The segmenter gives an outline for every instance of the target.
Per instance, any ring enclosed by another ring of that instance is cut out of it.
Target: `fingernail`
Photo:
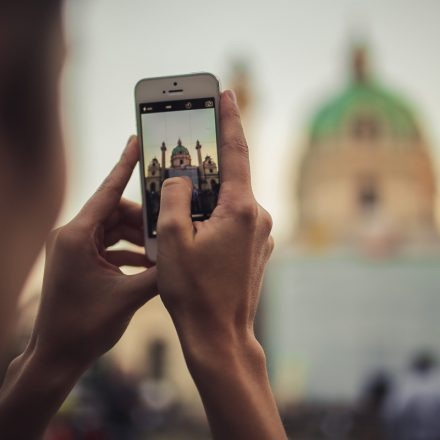
[[[128,146],[136,136],[135,135],[131,135],[128,140],[126,145]]]
[[[193,183],[190,177],[188,176],[182,176],[182,178],[186,180],[189,185],[191,185],[192,188],[193,184]]]
[[[232,90],[227,90],[224,92],[236,105],[237,103],[237,99],[234,91]]]

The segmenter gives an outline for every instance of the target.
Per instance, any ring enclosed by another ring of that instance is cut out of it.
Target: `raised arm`
[[[95,194],[87,203],[75,219],[65,226],[53,232],[48,242],[42,296],[38,315],[30,342],[24,353],[11,364],[0,392],[0,438],[6,440],[29,440],[39,438],[54,414],[80,376],[91,363],[115,344],[122,335],[136,310],[156,294],[156,269],[152,268],[137,275],[123,275],[118,266],[149,266],[145,255],[129,251],[111,251],[106,248],[123,239],[139,245],[143,245],[142,211],[139,205],[120,199],[138,158],[138,146],[135,136],[129,142],[119,162]]]
[[[158,288],[163,301],[171,316],[178,333],[187,364],[201,396],[214,438],[219,439],[285,439],[286,435],[269,385],[264,352],[254,335],[253,325],[259,297],[264,268],[273,248],[270,216],[255,200],[252,192],[248,154],[248,149],[241,125],[239,113],[233,93],[228,91],[221,95],[221,167],[222,183],[218,204],[210,219],[204,222],[192,222],[190,212],[192,185],[189,179],[175,178],[166,180],[162,189],[161,208],[158,223]]]

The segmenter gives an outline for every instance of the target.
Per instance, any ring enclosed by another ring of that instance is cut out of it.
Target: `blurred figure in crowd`
[[[354,426],[353,433],[356,439],[375,440],[380,440],[384,438],[383,421],[383,417],[384,405],[391,391],[393,384],[393,377],[388,371],[380,369],[372,373],[367,379],[364,387],[362,390],[359,403],[354,414]]]
[[[440,371],[433,355],[428,351],[417,355],[414,359],[408,373],[392,389],[384,403],[383,414],[389,438],[393,440],[435,440],[440,438]]]
[[[192,184],[183,178],[167,179],[163,185],[158,226],[158,262],[154,268],[144,254],[126,250],[108,250],[122,239],[137,245],[143,245],[142,207],[121,197],[138,160],[139,148],[136,137],[131,136],[120,159],[101,186],[72,221],[51,233],[62,203],[65,176],[62,133],[59,115],[59,80],[64,57],[61,0],[7,0],[0,3],[0,241],[2,248],[0,259],[0,354],[4,354],[15,313],[17,298],[36,258],[46,241],[46,263],[40,306],[30,341],[24,351],[8,368],[0,394],[0,437],[11,440],[40,438],[49,422],[82,374],[120,339],[135,312],[158,292],[175,325],[189,370],[199,390],[214,438],[282,439],[286,437],[269,384],[264,352],[252,332],[264,269],[273,248],[270,216],[255,200],[251,187],[248,148],[243,132],[235,96],[231,91],[223,92],[220,102],[221,158],[222,184],[217,207],[208,221],[193,224],[190,215]],[[130,417],[114,403],[109,410],[123,434]],[[126,265],[149,268],[135,275],[125,275],[119,268]],[[110,399],[114,398],[114,385],[107,383],[96,386]],[[99,426],[89,438],[104,438]],[[128,389],[122,393],[131,406],[132,391]],[[68,433],[59,431],[58,436],[68,438]]]
[[[166,369],[167,346],[164,340],[160,339],[155,339],[149,345],[147,351],[147,372],[140,384],[140,395],[141,407],[145,415],[141,420],[144,426],[147,431],[159,431],[165,428],[170,422],[178,416],[179,402],[175,387],[171,381],[167,378]]]

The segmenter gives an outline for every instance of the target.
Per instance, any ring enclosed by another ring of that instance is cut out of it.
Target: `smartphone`
[[[135,97],[138,135],[140,150],[140,167],[146,252],[150,260],[157,261],[157,225],[160,207],[161,186],[167,178],[178,176],[187,176],[193,182],[193,191],[191,203],[192,220],[204,220],[209,218],[216,205],[221,182],[219,158],[219,80],[211,73],[196,73],[184,75],[144,79],[138,82],[135,88]]]

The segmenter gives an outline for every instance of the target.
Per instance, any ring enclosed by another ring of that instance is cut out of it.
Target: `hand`
[[[47,244],[46,264],[41,303],[30,345],[43,355],[61,361],[65,360],[86,365],[108,350],[119,340],[136,310],[156,294],[156,271],[154,267],[136,275],[124,275],[118,267],[126,265],[146,267],[151,266],[144,254],[122,250],[106,250],[121,239],[143,247],[142,207],[120,198],[138,160],[138,145],[136,137],[131,137],[118,163],[96,192],[71,222],[53,232]]]
[[[270,234],[272,224],[270,215],[256,202],[252,192],[247,144],[241,126],[239,112],[232,92],[224,92],[220,101],[221,146],[220,150],[222,180],[218,203],[209,220],[202,222],[191,222],[191,207],[192,181],[184,178],[168,178],[162,186],[161,207],[158,222],[158,253],[157,264],[159,293],[175,324],[189,369],[200,392],[208,417],[214,438],[225,439],[284,439],[285,435],[269,385],[263,350],[255,338],[253,328],[264,268],[273,248],[273,241]]]
[[[178,328],[199,342],[205,337],[210,343],[238,338],[253,339],[253,323],[256,311],[264,268],[273,248],[273,240],[270,234],[272,224],[270,215],[256,202],[252,192],[247,146],[242,129],[238,109],[230,94],[224,93],[221,98],[220,117],[222,145],[220,149],[222,182],[217,206],[208,221],[192,222],[190,208],[192,185],[190,179],[174,178],[165,180],[162,188],[160,213],[158,221],[158,286],[161,297]]]
[[[118,163],[95,194],[76,217],[67,225],[53,232],[47,244],[47,258],[40,306],[31,340],[24,353],[13,361],[9,367],[0,394],[0,431],[3,439],[27,439],[39,437],[79,377],[93,360],[108,350],[119,340],[136,310],[156,294],[156,267],[135,275],[124,275],[118,267],[125,265],[149,267],[149,263],[144,254],[128,251],[106,249],[120,240],[143,246],[142,211],[140,206],[120,198],[138,160],[138,144],[136,138],[132,137]],[[27,416],[23,424],[23,414]]]

